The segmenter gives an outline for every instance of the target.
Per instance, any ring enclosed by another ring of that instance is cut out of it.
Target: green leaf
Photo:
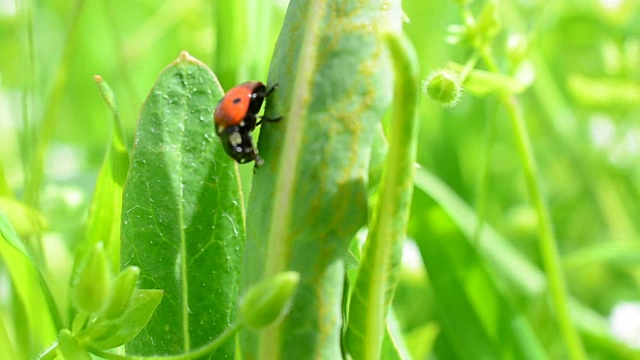
[[[477,251],[487,266],[490,266],[491,273],[497,273],[508,286],[510,291],[517,295],[521,295],[532,301],[546,301],[545,294],[546,282],[543,274],[519,252],[502,236],[486,223],[481,231],[480,240],[477,245]],[[417,189],[425,193],[433,199],[453,222],[445,221],[448,226],[455,224],[465,236],[466,241],[473,239],[476,231],[476,218],[474,210],[454,193],[451,189],[433,174],[422,168],[416,170],[415,184]],[[630,358],[637,357],[639,351],[631,349],[612,338],[609,330],[607,320],[591,309],[576,301],[569,301],[570,308],[577,327],[583,336],[592,339],[591,344],[595,345],[610,356],[617,358]],[[451,271],[451,269],[444,267],[442,271]]]
[[[384,336],[382,344],[381,355],[380,359],[391,360],[411,359],[407,346],[406,346],[402,332],[394,311],[391,308],[386,318],[386,323],[384,329]]]
[[[444,332],[459,358],[464,359],[499,359],[506,358],[529,359],[543,359],[547,356],[523,313],[515,308],[513,296],[509,291],[498,286],[501,280],[494,277],[488,272],[476,248],[472,246],[456,228],[439,208],[434,208],[429,219],[423,219],[423,222],[429,223],[433,229],[427,232],[422,232],[416,236],[440,309]]]
[[[2,162],[0,162],[0,197],[12,197],[13,193],[8,183],[7,179],[5,175],[4,166]]]
[[[342,314],[341,310],[346,250],[350,241],[358,229],[365,225],[367,214],[368,169],[372,144],[378,124],[390,102],[392,73],[384,51],[385,47],[376,34],[389,22],[400,25],[400,14],[395,5],[385,1],[294,0],[290,2],[271,65],[269,84],[280,84],[267,104],[266,113],[269,117],[284,116],[281,122],[264,124],[260,136],[260,153],[266,164],[255,173],[248,209],[247,240],[243,272],[243,286],[245,290],[261,279],[283,271],[292,270],[300,273],[301,279],[290,313],[277,325],[261,333],[245,331],[242,346],[247,358],[263,358],[270,357],[339,359],[342,355],[340,344]]]
[[[15,359],[20,358],[25,356],[18,357],[19,350],[17,349],[15,345],[12,341],[9,335],[9,332],[7,328],[8,324],[4,321],[0,321],[0,348],[3,349],[3,356],[11,359]]]
[[[13,291],[17,296],[22,307],[20,314],[24,313],[26,321],[20,324],[17,332],[27,328],[28,339],[20,339],[21,344],[29,344],[31,348],[38,348],[41,344],[53,342],[56,337],[58,329],[62,328],[62,323],[56,305],[43,277],[26,248],[17,235],[12,225],[4,214],[0,210],[0,258],[10,277]]]
[[[544,275],[520,253],[503,237],[490,226],[484,225],[480,234],[479,250],[487,260],[510,284],[511,289],[528,297],[534,297],[543,295],[546,284]],[[433,174],[424,168],[417,168],[415,178],[415,185],[417,189],[427,194],[444,209],[468,239],[473,239],[477,229],[477,219],[474,209],[457,196],[449,187]]]
[[[21,201],[17,200],[12,197],[5,198],[0,198],[0,208],[6,215],[18,234],[22,236],[39,235],[45,229],[47,222],[44,216],[41,212]]]
[[[111,138],[99,173],[90,207],[85,233],[85,241],[79,249],[76,259],[83,259],[84,254],[98,242],[104,242],[105,249],[113,269],[120,268],[120,223],[122,207],[122,195],[123,187],[129,166],[129,154],[126,146],[118,112],[116,106],[113,92],[106,82],[96,75],[96,82],[100,92],[112,114],[111,131]]]
[[[108,349],[120,346],[128,342],[141,332],[146,325],[163,298],[163,292],[159,290],[145,290],[137,289],[132,296],[128,306],[124,313],[118,318],[111,320],[106,320],[102,318],[80,334],[80,338],[85,341],[93,347],[100,349]]]
[[[430,322],[415,328],[405,335],[405,341],[413,359],[427,359],[432,350],[436,338],[440,332],[440,326],[435,322]]]
[[[122,267],[134,265],[141,268],[140,287],[164,289],[164,299],[143,333],[127,345],[127,351],[147,355],[172,354],[182,353],[205,343],[228,327],[235,319],[239,267],[244,235],[244,221],[237,166],[224,152],[218,139],[212,122],[214,106],[222,96],[222,91],[216,78],[204,64],[183,52],[178,59],[162,72],[142,108],[131,165],[124,191],[122,231]],[[233,358],[234,344],[229,342],[215,353],[221,358]]]
[[[59,349],[63,356],[65,360],[91,360],[92,358],[90,354],[82,347],[80,345],[75,337],[71,333],[68,329],[62,329],[59,334],[58,338],[59,344]]]
[[[608,108],[614,110],[619,110],[623,108],[637,107],[640,102],[640,84],[632,79],[605,77],[607,78],[593,78],[578,74],[571,74],[568,78],[567,84],[569,91],[578,103],[593,107]]]

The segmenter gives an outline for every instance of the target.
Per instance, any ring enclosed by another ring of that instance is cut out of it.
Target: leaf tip
[[[182,50],[178,58],[176,59],[176,63],[201,63],[199,60],[192,56],[185,50]]]

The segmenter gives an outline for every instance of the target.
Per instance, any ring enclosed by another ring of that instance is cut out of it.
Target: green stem
[[[214,340],[196,349],[183,354],[160,356],[126,356],[109,353],[86,345],[86,349],[97,356],[107,359],[116,360],[183,360],[199,358],[204,356],[209,355],[224,343],[230,339],[242,328],[243,324],[235,324],[228,328]]]
[[[477,245],[483,231],[486,215],[486,208],[488,195],[490,174],[489,170],[490,166],[490,160],[492,157],[492,146],[494,142],[495,133],[494,128],[494,120],[490,117],[487,122],[483,142],[483,149],[482,153],[484,157],[480,163],[483,164],[478,178],[477,191],[477,200],[476,207],[477,217],[473,239],[473,244]]]
[[[503,93],[498,96],[506,110],[513,127],[519,155],[524,168],[525,179],[530,198],[536,210],[539,221],[540,242],[539,240],[540,251],[547,279],[552,302],[557,318],[559,328],[571,360],[578,360],[585,359],[586,355],[579,335],[571,320],[568,303],[568,292],[562,269],[559,251],[548,209],[541,193],[535,159],[522,112],[521,108],[515,96]],[[489,69],[496,73],[500,73],[490,49],[484,49],[482,56]]]
[[[89,319],[89,314],[83,311],[79,311],[73,320],[71,328],[71,332],[74,333],[79,333],[86,325]]]
[[[56,350],[58,347],[58,343],[56,340],[51,346],[46,349],[40,354],[38,355],[37,360],[52,360],[56,358],[57,354]]]
[[[475,51],[465,64],[462,70],[460,71],[459,78],[460,83],[464,83],[464,82],[473,69],[474,69],[480,58],[480,53],[479,51]]]
[[[568,305],[568,292],[562,269],[558,247],[547,206],[541,194],[533,152],[519,105],[514,97],[504,95],[501,100],[508,113],[514,128],[519,153],[525,169],[525,177],[529,193],[536,210],[540,223],[540,250],[549,286],[550,293],[560,329],[568,350],[571,359],[577,360],[586,358],[580,338],[571,320]]]
[[[116,59],[116,70],[119,75],[124,90],[130,106],[130,113],[135,114],[139,109],[137,108],[140,103],[140,95],[135,82],[130,71],[129,66],[132,62],[128,61],[125,55],[122,32],[118,25],[118,21],[112,21],[111,19],[116,19],[120,15],[112,4],[111,0],[102,0],[103,11],[105,18],[110,20],[108,22],[111,33],[112,46]]]
[[[58,109],[62,101],[67,83],[71,59],[76,43],[76,37],[78,33],[80,15],[86,0],[77,0],[72,17],[72,23],[65,44],[62,57],[54,75],[53,80],[52,87],[43,110],[43,115],[32,161],[30,165],[31,175],[31,181],[27,185],[25,191],[25,198],[27,203],[34,208],[39,209],[40,193],[44,177],[44,160],[51,140],[57,127],[58,119]],[[44,254],[38,254],[40,259],[44,259]]]
[[[35,86],[35,76],[36,72],[35,65],[35,51],[33,31],[33,26],[32,3],[24,0],[20,1],[16,0],[16,7],[21,9],[22,16],[23,16],[26,29],[27,44],[26,55],[24,58],[24,82],[22,92],[22,127],[20,139],[20,149],[22,164],[24,169],[28,169],[33,157],[34,137],[34,128],[31,121]],[[31,181],[31,173],[25,170],[24,179],[25,188]]]
[[[216,74],[224,89],[229,89],[246,75],[246,58],[244,54],[246,51],[244,46],[236,46],[236,44],[246,44],[247,37],[254,37],[253,31],[248,31],[246,25],[248,8],[246,0],[237,0],[233,1],[214,1],[212,8],[213,23],[216,24],[214,31],[215,40],[213,64],[212,68],[216,70]],[[256,11],[252,9],[249,11]]]

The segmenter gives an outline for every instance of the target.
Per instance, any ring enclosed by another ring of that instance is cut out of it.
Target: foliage
[[[562,358],[631,359],[640,357],[640,339],[633,339],[633,311],[640,312],[639,130],[640,98],[640,1],[572,1],[546,2],[382,0],[163,1],[75,1],[71,7],[65,3],[16,1],[0,5],[0,231],[0,349],[7,358],[218,359],[316,358],[393,359]],[[263,124],[254,135],[265,164],[259,168],[234,163],[223,151],[212,122],[213,110],[226,89],[249,79],[279,85],[268,99],[264,114],[282,121]]]

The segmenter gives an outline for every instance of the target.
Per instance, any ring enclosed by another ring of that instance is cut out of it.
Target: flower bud
[[[448,70],[440,70],[432,73],[423,84],[423,91],[427,93],[432,99],[441,102],[446,106],[452,107],[458,102],[461,96],[461,90],[462,88],[458,76],[455,72]]]
[[[78,276],[72,291],[72,300],[77,309],[90,314],[98,312],[104,305],[109,294],[110,282],[111,278],[109,273],[107,260],[102,243],[98,243],[87,255],[84,262],[79,270]]]
[[[260,328],[270,324],[281,314],[285,313],[288,308],[290,302],[293,294],[299,282],[300,275],[296,272],[291,271],[281,273],[262,281],[248,290],[240,306],[240,315],[245,324],[255,328]]]
[[[529,50],[529,45],[527,37],[520,33],[515,34],[511,34],[508,38],[507,43],[507,55],[512,67],[513,68],[517,67],[526,57]]]
[[[115,279],[111,287],[109,303],[107,305],[103,313],[104,318],[109,319],[115,319],[122,315],[127,308],[131,299],[133,293],[135,289],[140,272],[139,268],[135,266],[129,266],[120,272],[120,273]]]

